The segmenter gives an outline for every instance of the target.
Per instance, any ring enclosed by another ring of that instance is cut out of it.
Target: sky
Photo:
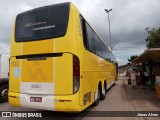
[[[160,9],[160,0],[5,0],[1,2],[0,13],[0,53],[9,54],[10,52],[10,43],[12,27],[14,23],[17,14],[32,9],[39,7],[58,3],[69,2],[73,2],[78,8],[82,14],[90,24],[93,28],[103,40],[110,49],[109,38],[109,29],[108,16],[104,9],[113,9],[109,14],[110,18],[111,36],[111,41],[113,48],[113,52],[120,66],[128,63],[128,59],[133,55],[140,55],[143,51],[147,49],[145,44],[145,38],[147,37],[147,33],[145,30],[148,26],[150,30],[154,27],[156,28],[160,27],[160,17],[159,13]]]

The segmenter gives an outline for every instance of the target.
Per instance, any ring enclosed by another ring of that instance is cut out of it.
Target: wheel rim
[[[1,95],[4,99],[8,98],[8,89],[4,89],[1,93]]]

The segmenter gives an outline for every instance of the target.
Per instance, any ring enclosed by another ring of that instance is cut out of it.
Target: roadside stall
[[[149,83],[151,89],[155,89],[156,91],[157,97],[160,101],[160,48],[151,48],[146,50],[140,55],[140,56],[133,61],[133,64],[137,64],[141,63],[142,67],[142,70],[145,70],[146,69],[146,65],[148,66],[149,74],[149,81],[150,85]]]
[[[157,98],[160,100],[160,76],[158,76],[156,77],[156,81],[155,85]]]

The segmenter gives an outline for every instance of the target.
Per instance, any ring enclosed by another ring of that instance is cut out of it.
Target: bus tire
[[[96,101],[93,103],[93,106],[98,106],[100,99],[100,89],[98,87],[98,92]]]
[[[8,102],[8,85],[4,85],[0,87],[0,101],[1,103]]]
[[[103,90],[102,91],[101,96],[101,100],[105,100],[106,96],[107,89],[107,85],[105,81],[104,86],[104,90]],[[104,91],[104,93],[102,92]]]

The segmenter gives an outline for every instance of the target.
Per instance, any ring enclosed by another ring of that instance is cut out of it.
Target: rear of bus
[[[61,4],[53,5],[35,9],[22,13],[17,16],[14,28],[12,33],[11,46],[10,72],[9,95],[9,103],[12,105],[40,109],[60,111],[81,111],[80,102],[80,94],[79,90],[80,84],[80,60],[82,55],[81,50],[83,45],[82,41],[79,37],[78,28],[77,24],[78,12],[74,6],[70,3],[65,3]]]

